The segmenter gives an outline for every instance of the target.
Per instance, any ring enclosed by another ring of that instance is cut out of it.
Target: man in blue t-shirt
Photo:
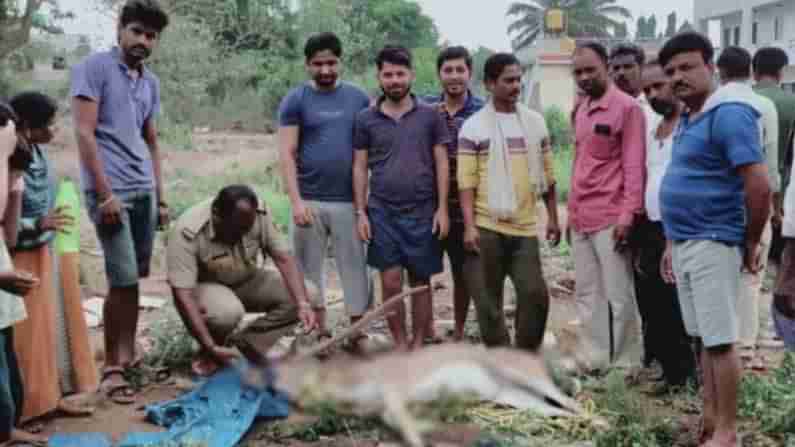
[[[760,114],[746,98],[728,89],[714,89],[713,47],[707,38],[697,33],[683,33],[669,40],[659,54],[659,59],[671,81],[675,93],[689,109],[681,118],[672,151],[672,158],[663,180],[660,193],[661,212],[668,244],[662,267],[664,275],[676,283],[685,327],[689,334],[700,339],[703,382],[703,427],[699,444],[710,447],[729,447],[737,444],[736,421],[740,365],[735,345],[738,341],[738,326],[736,304],[741,285],[740,274],[743,268],[754,274],[760,269],[760,239],[770,212],[771,191],[761,147],[758,122]]]
[[[321,33],[309,38],[305,46],[306,67],[311,79],[292,90],[282,101],[279,111],[279,141],[283,174],[292,207],[291,230],[296,257],[306,277],[319,287],[318,299],[312,304],[316,313],[321,336],[331,336],[326,326],[324,266],[330,239],[342,285],[346,310],[352,322],[358,320],[368,308],[371,302],[368,284],[364,243],[355,235],[356,220],[353,205],[352,169],[354,124],[357,113],[369,106],[370,99],[363,89],[338,80],[342,47],[339,37],[331,33]],[[363,333],[354,337],[354,342],[362,339]]]

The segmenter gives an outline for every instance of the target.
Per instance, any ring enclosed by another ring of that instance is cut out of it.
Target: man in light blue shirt
[[[729,447],[737,444],[737,402],[740,377],[740,365],[736,345],[739,338],[736,305],[741,286],[740,275],[742,268],[754,274],[760,270],[760,240],[771,209],[771,188],[762,151],[758,120],[760,115],[749,100],[729,90],[715,90],[713,79],[715,67],[712,61],[714,50],[707,37],[697,33],[682,33],[669,40],[660,52],[659,57],[676,95],[689,108],[681,119],[672,150],[672,157],[663,179],[660,194],[661,211],[666,237],[669,241],[662,267],[669,272],[672,263],[685,327],[688,334],[700,340],[703,381],[703,421],[699,444],[711,447]]]
[[[94,221],[104,254],[107,279],[110,288],[104,309],[106,359],[101,388],[113,402],[128,404],[135,402],[134,390],[124,379],[125,369],[136,364],[135,345],[139,297],[139,278],[148,276],[156,227],[167,224],[168,208],[164,199],[155,119],[160,107],[160,89],[157,77],[142,64],[151,53],[168,23],[168,17],[155,0],[128,0],[121,12],[118,33],[118,46],[109,51],[95,53],[73,68],[71,86],[77,139],[80,152],[82,184],[90,217]]]

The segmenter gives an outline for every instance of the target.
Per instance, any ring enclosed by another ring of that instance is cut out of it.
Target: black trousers
[[[637,301],[643,324],[644,347],[647,351],[646,355],[658,360],[662,367],[665,381],[671,385],[684,385],[688,379],[696,377],[696,361],[691,338],[686,333],[677,294],[676,286],[665,282],[660,274],[660,265],[665,249],[665,238],[661,223],[645,220],[636,227],[633,242],[638,258],[636,265],[635,282]]]

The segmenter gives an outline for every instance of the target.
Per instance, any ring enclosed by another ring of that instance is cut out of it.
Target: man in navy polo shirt
[[[168,208],[164,199],[155,119],[160,106],[160,90],[158,78],[142,64],[151,54],[168,22],[168,17],[156,0],[128,0],[122,9],[118,30],[118,45],[109,51],[95,53],[74,67],[71,80],[71,92],[80,157],[82,187],[85,193],[88,212],[94,222],[104,254],[107,279],[110,288],[103,311],[106,359],[101,388],[114,402],[128,404],[134,402],[134,390],[124,379],[125,368],[135,365],[135,336],[137,327],[139,299],[139,278],[148,276],[155,232],[158,225],[163,226],[167,223]]]
[[[740,275],[742,268],[754,274],[760,270],[760,240],[771,209],[771,190],[762,149],[758,121],[760,114],[748,99],[725,90],[715,90],[714,81],[713,48],[707,37],[697,33],[682,33],[670,39],[659,53],[659,60],[671,82],[676,96],[687,106],[687,112],[682,115],[672,151],[672,157],[663,179],[660,194],[661,213],[668,245],[663,261],[662,270],[674,273],[685,327],[689,335],[699,338],[702,346],[701,363],[703,378],[703,424],[699,444],[708,447],[728,447],[737,445],[737,401],[741,367],[735,345],[739,339],[736,305],[741,286]]]
[[[418,100],[410,92],[414,76],[410,51],[402,47],[386,46],[377,56],[378,79],[384,94],[375,104],[357,114],[354,135],[354,201],[358,217],[357,230],[362,240],[369,241],[368,264],[381,272],[383,294],[385,301],[400,293],[402,284],[402,269],[407,269],[411,286],[429,285],[431,276],[443,270],[439,242],[446,237],[448,230],[448,201],[449,179],[447,146],[450,141],[448,129],[435,108]],[[432,314],[430,290],[412,297],[412,349],[422,347]],[[404,350],[410,348],[405,331],[405,306],[401,305],[387,318],[397,349]],[[371,175],[368,183],[368,167]]]

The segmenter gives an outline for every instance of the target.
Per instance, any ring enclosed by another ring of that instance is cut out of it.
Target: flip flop
[[[172,376],[170,368],[164,367],[153,367],[145,364],[142,357],[138,357],[124,367],[125,375],[126,380],[130,380],[129,375],[135,375],[138,377],[146,377],[149,381],[160,384],[167,382]],[[144,386],[149,384],[145,383]]]
[[[105,395],[109,399],[113,402],[122,405],[127,405],[135,403],[137,392],[133,386],[128,382],[124,376],[125,369],[120,367],[108,367],[103,370],[99,387],[99,391]],[[113,375],[118,375],[122,377],[123,382],[112,383],[107,379]]]
[[[93,407],[86,407],[70,403],[64,399],[61,399],[57,405],[57,411],[68,417],[85,417],[92,416],[95,410]]]

